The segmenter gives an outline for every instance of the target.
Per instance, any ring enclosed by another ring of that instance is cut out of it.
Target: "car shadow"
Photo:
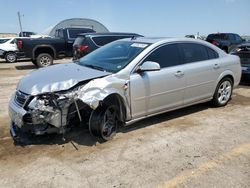
[[[167,121],[175,119],[188,115],[205,110],[209,108],[213,108],[210,104],[210,103],[206,102],[208,103],[203,103],[188,107],[186,107],[181,109],[168,112],[164,113],[154,116],[146,118],[128,126],[122,127],[120,128],[120,132],[125,133],[139,129],[147,127],[152,125],[161,123]]]
[[[12,63],[7,62],[3,59],[0,59],[0,63],[3,64],[13,64],[21,62],[26,62],[31,60],[27,58],[22,58],[24,59],[18,59],[16,62]]]
[[[32,64],[28,65],[18,65],[14,67],[18,70],[26,70],[37,69],[37,66],[36,66]]]
[[[244,79],[241,80],[240,85],[243,86],[250,86],[250,80],[244,78]]]
[[[28,145],[61,145],[67,143],[71,143],[76,149],[77,151],[77,146],[73,143],[75,143],[79,145],[92,146],[97,144],[98,143],[102,143],[104,142],[92,136],[89,131],[87,127],[74,126],[71,130],[63,135],[53,134],[39,136],[23,135],[22,134],[22,139],[17,142],[14,143],[17,145],[24,146],[24,147]],[[141,129],[152,125],[161,123],[165,121],[171,120],[184,116],[191,114],[208,109],[209,107],[210,109],[210,104],[208,103],[201,103],[203,104],[193,105],[195,106],[188,107],[170,112],[165,113],[147,118],[137,122],[131,125],[122,127],[119,128],[118,132],[125,133],[137,130],[137,129]]]
[[[18,65],[14,67],[18,70],[30,70],[39,69],[37,66],[31,63],[30,65]]]

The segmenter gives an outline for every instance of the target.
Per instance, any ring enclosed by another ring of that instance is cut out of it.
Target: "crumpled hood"
[[[60,91],[69,89],[77,84],[82,81],[85,81],[105,76],[111,74],[111,73],[101,71],[82,66],[75,63],[69,63],[67,64],[63,64],[55,65],[45,68],[43,68],[33,72],[21,79],[17,87],[17,90],[19,90],[27,94],[34,95],[40,94],[43,93]]]

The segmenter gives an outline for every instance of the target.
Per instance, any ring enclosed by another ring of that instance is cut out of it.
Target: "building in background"
[[[54,36],[57,29],[66,28],[88,28],[93,30],[97,32],[109,32],[109,30],[101,23],[97,21],[92,19],[80,18],[74,18],[70,19],[67,19],[60,22],[54,26],[47,28],[44,34],[51,35],[49,36]]]
[[[0,33],[0,38],[10,38],[18,36],[17,35],[17,33]]]

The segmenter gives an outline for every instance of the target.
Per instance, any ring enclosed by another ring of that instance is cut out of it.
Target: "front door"
[[[178,45],[176,44],[166,44],[152,51],[141,63],[148,61],[153,61],[159,63],[162,68],[158,71],[147,71],[140,73],[135,72],[131,74],[130,79],[130,83],[131,105],[132,118],[137,118],[155,113],[156,113],[183,105],[183,98],[186,80],[185,77],[185,73],[182,67],[182,63],[179,52]]]

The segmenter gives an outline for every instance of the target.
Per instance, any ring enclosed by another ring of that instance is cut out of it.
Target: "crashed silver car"
[[[227,54],[215,46],[203,41],[194,39],[154,38],[134,38],[120,40],[109,44],[80,59],[79,62],[57,65],[35,71],[21,79],[9,103],[9,114],[11,119],[10,130],[13,137],[17,136],[17,131],[30,132],[36,135],[41,135],[47,133],[64,133],[73,125],[79,123],[85,123],[91,134],[104,140],[110,140],[115,134],[118,126],[126,125],[149,116],[207,101],[211,101],[217,106],[225,106],[231,98],[233,88],[239,84],[241,73],[240,59],[236,56]]]

